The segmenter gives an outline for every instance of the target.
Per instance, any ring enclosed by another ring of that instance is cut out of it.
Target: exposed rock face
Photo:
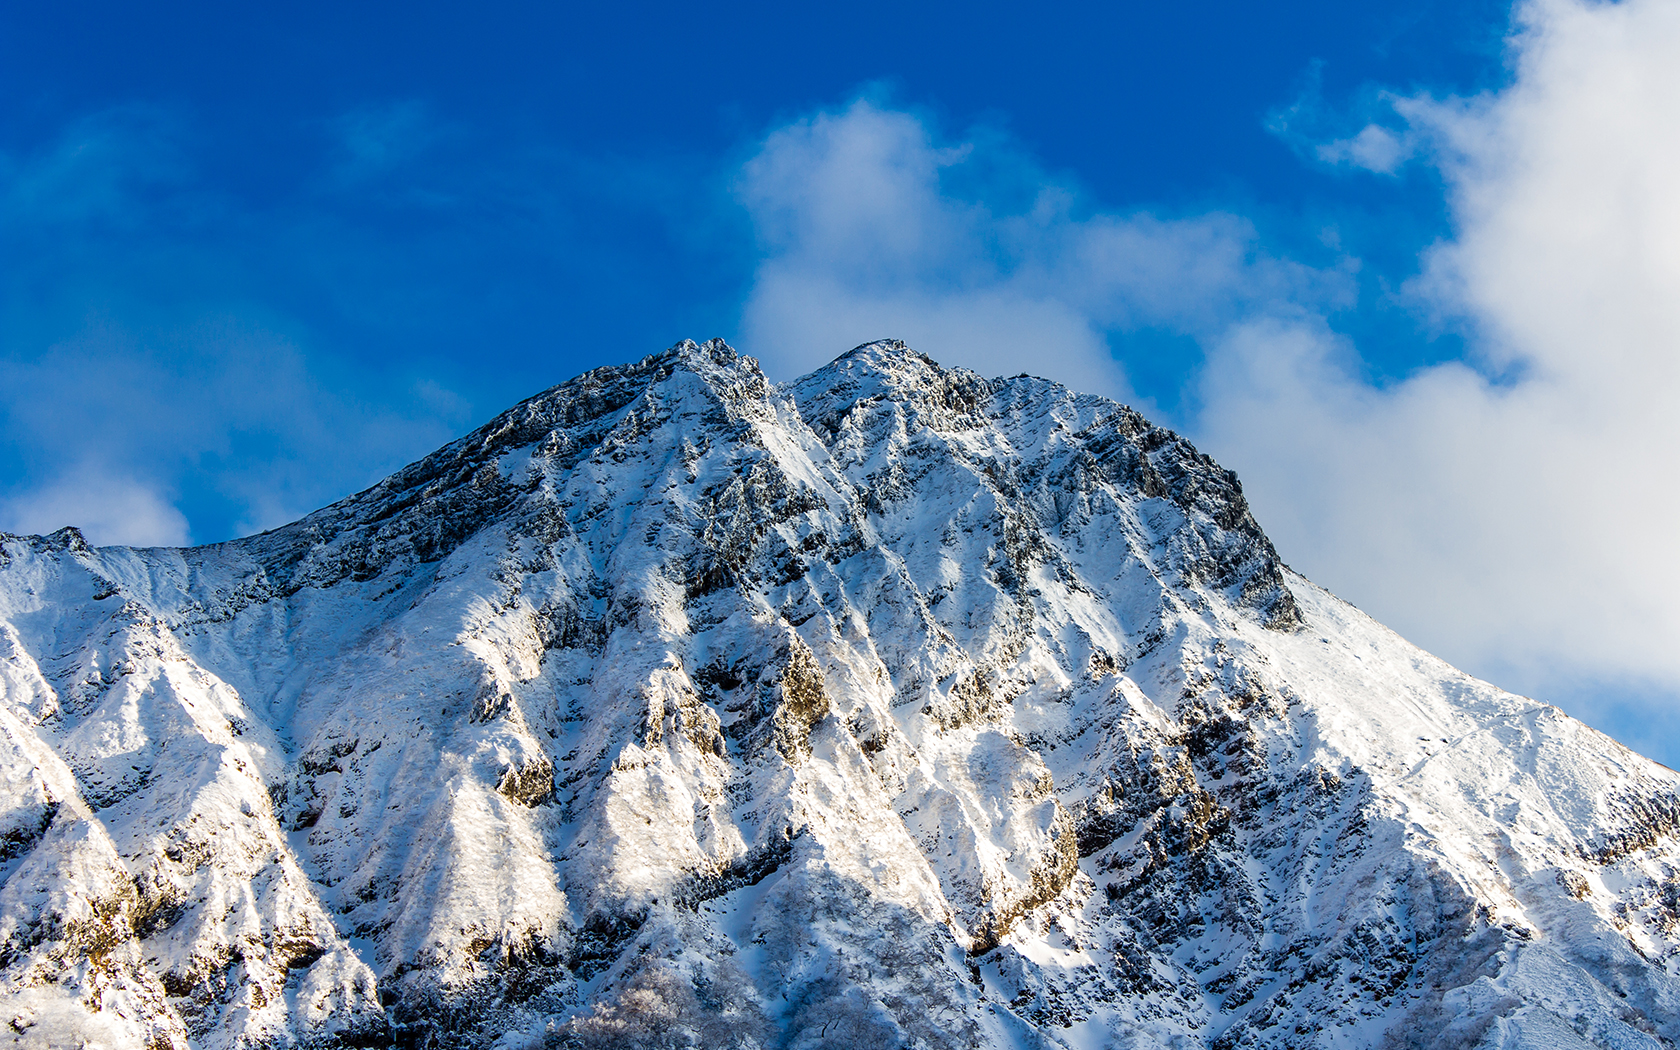
[[[1468,679],[1287,570],[1251,516],[1234,475],[1127,408],[1035,379],[986,380],[886,342],[863,347],[785,388],[715,341],[592,372],[544,393],[371,489],[271,534],[190,550],[89,548],[75,532],[0,539],[0,985],[15,1042],[119,1047],[360,1046],[1109,1046],[1671,1046],[1680,1041],[1680,778],[1545,706]]]

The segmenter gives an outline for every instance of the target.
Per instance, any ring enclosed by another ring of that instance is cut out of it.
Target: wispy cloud
[[[237,534],[273,527],[372,481],[414,455],[448,439],[466,421],[460,401],[431,383],[391,392],[371,405],[349,393],[361,383],[340,374],[325,383],[291,338],[250,316],[222,315],[139,328],[98,321],[32,359],[0,361],[0,432],[29,464],[0,497],[0,529],[34,531],[76,524],[98,543],[181,543],[196,538],[177,504],[196,485],[198,498],[226,506],[225,531]]]
[[[1411,136],[1377,124],[1368,124],[1357,133],[1347,138],[1335,140],[1317,145],[1315,152],[1320,160],[1334,165],[1345,164],[1382,174],[1394,174],[1404,162],[1417,154],[1418,146]]]
[[[41,230],[93,224],[130,228],[145,217],[137,205],[140,200],[183,187],[191,178],[190,164],[179,147],[180,130],[165,111],[154,107],[134,105],[82,118],[69,125],[56,138],[33,155],[17,157],[0,154],[0,208],[11,236]]]
[[[632,358],[689,334],[718,334],[750,266],[743,218],[727,197],[725,159],[581,154],[538,131],[485,122],[452,123],[422,102],[398,99],[275,128],[213,135],[181,113],[157,106],[124,106],[77,119],[45,144],[0,155],[0,258],[28,261],[0,272],[0,528],[57,527],[116,502],[68,499],[78,482],[108,493],[118,481],[185,519],[162,531],[138,510],[110,513],[94,531],[106,540],[217,539],[277,523],[359,488],[455,436],[488,411],[592,367]]]
[[[443,136],[443,129],[431,118],[422,104],[413,99],[379,106],[358,108],[342,115],[331,122],[342,155],[335,169],[340,178],[352,182],[383,174],[415,158]]]
[[[97,543],[175,544],[274,526],[366,483],[446,438],[466,419],[441,386],[404,388],[403,380],[310,352],[307,331],[282,313],[247,299],[240,269],[259,270],[265,234],[259,218],[206,189],[194,168],[180,128],[155,111],[135,107],[80,121],[35,156],[0,158],[0,221],[8,251],[32,265],[5,268],[0,375],[0,529],[34,531],[77,524]],[[182,508],[189,503],[214,510],[193,524]]]

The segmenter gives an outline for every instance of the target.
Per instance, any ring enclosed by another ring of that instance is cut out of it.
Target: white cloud
[[[772,374],[787,378],[817,366],[858,342],[886,336],[900,337],[940,360],[994,375],[1033,371],[1085,389],[1127,398],[1131,389],[1108,344],[1112,335],[1149,327],[1187,333],[1214,329],[1260,300],[1280,298],[1320,301],[1347,296],[1345,280],[1267,256],[1248,222],[1223,213],[1169,221],[1149,215],[1078,214],[1078,193],[1043,176],[1028,159],[994,136],[955,146],[940,145],[920,118],[860,101],[841,112],[821,114],[774,132],[743,172],[739,193],[755,221],[765,253],[744,313],[743,346],[761,357]]]
[[[131,477],[117,476],[91,465],[70,469],[44,486],[0,502],[0,531],[25,534],[44,534],[68,525],[77,527],[92,545],[183,546],[191,541],[186,518],[165,495]]]
[[[824,113],[773,133],[744,171],[740,189],[767,253],[744,313],[743,345],[760,356],[771,373],[786,378],[820,365],[850,346],[876,337],[899,336],[939,358],[994,373],[1019,371],[1031,359],[1090,388],[1119,394],[1128,388],[1098,332],[1080,310],[1026,288],[1029,262],[1013,259],[1007,220],[993,215],[983,201],[961,200],[942,191],[941,177],[972,156],[968,148],[937,148],[921,120],[860,101],[841,114]]]
[[[1416,145],[1409,136],[1403,135],[1377,124],[1369,124],[1354,136],[1319,145],[1315,150],[1319,159],[1331,164],[1349,164],[1383,174],[1391,174],[1416,153]]]
[[[1487,371],[1515,377],[1497,385],[1460,364],[1434,368],[1380,393],[1352,380],[1315,355],[1324,335],[1234,330],[1214,355],[1204,433],[1245,474],[1263,519],[1302,567],[1449,658],[1530,691],[1607,676],[1680,691],[1680,557],[1672,527],[1680,507],[1680,177],[1680,6],[1645,0],[1605,4],[1545,0],[1521,8],[1514,83],[1500,94],[1473,100],[1405,99],[1396,107],[1433,146],[1432,158],[1447,178],[1459,235],[1433,252],[1413,292],[1435,310],[1465,319]]]
[[[176,499],[184,483],[196,482],[232,519],[212,524],[220,538],[277,526],[374,481],[420,451],[444,443],[460,425],[464,405],[439,386],[421,383],[370,404],[343,393],[344,382],[329,385],[289,337],[253,317],[225,314],[143,325],[91,319],[75,335],[31,355],[0,359],[0,441],[21,454],[26,467],[0,495],[0,530],[34,532],[74,524],[95,543],[180,544],[193,540]]]
[[[793,375],[864,339],[899,335],[938,359],[995,374],[1024,370],[1125,397],[1128,384],[1108,348],[1128,331],[1153,327],[1197,338],[1207,355],[1193,435],[1243,476],[1258,515],[1290,562],[1434,651],[1504,685],[1557,699],[1629,736],[1642,730],[1614,693],[1621,685],[1645,698],[1680,695],[1680,434],[1680,69],[1680,3],[1538,0],[1519,8],[1510,87],[1476,99],[1390,98],[1398,130],[1376,125],[1326,148],[1322,158],[1391,172],[1410,159],[1438,166],[1448,191],[1456,233],[1428,254],[1406,300],[1467,333],[1474,355],[1380,387],[1362,379],[1358,352],[1326,319],[1352,295],[1344,272],[1299,266],[1266,251],[1247,222],[1226,214],[1171,220],[1136,214],[1080,214],[1076,195],[991,138],[949,147],[916,117],[862,103],[775,132],[743,174],[742,195],[758,224],[766,254],[745,313],[746,342],[780,376]],[[958,177],[967,166],[1012,171],[1011,193]],[[1680,739],[1641,737],[1641,744],[1674,758]]]

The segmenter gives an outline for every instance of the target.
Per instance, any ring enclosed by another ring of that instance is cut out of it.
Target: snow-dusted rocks
[[[401,1046],[1079,1047],[1674,1046],[1680,1036],[1680,778],[1545,706],[1467,678],[1288,571],[1250,515],[1235,476],[1127,408],[1027,377],[995,381],[941,367],[897,343],[870,344],[783,388],[716,340],[591,373],[543,393],[377,486],[276,532],[188,550],[89,549],[75,532],[0,538],[0,1018],[14,1043],[94,1047]]]

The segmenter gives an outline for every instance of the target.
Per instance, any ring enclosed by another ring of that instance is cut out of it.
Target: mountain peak
[[[861,345],[822,367],[788,385],[805,421],[820,433],[833,430],[841,418],[866,401],[898,404],[918,414],[918,421],[941,427],[972,415],[992,390],[989,381],[964,368],[945,368],[926,355],[912,349],[900,340],[882,340]]]
[[[839,356],[827,367],[847,371],[858,368],[892,374],[945,371],[932,358],[908,346],[904,341],[897,339],[882,339],[862,344]]]
[[[254,1046],[610,1047],[698,1043],[742,1048],[1099,1046],[1670,1045],[1680,1040],[1680,779],[1549,708],[1468,678],[1283,567],[1229,471],[1124,406],[1032,378],[990,380],[888,341],[866,344],[782,388],[719,339],[589,372],[541,393],[368,490],[266,535],[192,550],[89,549],[72,533],[0,540],[0,973],[19,1037],[152,1050]]]

